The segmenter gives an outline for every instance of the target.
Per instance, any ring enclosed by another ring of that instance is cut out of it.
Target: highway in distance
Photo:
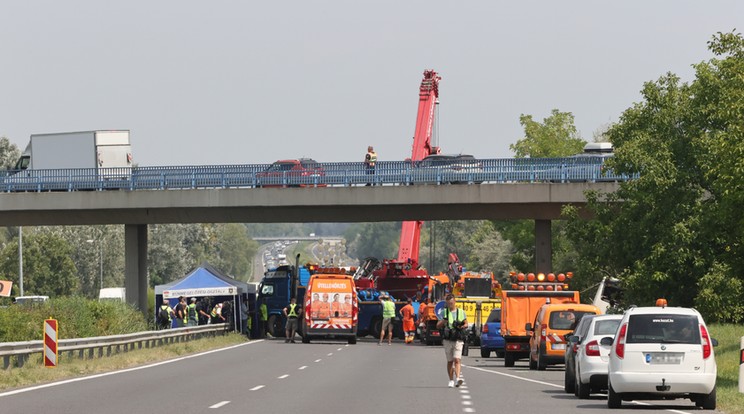
[[[464,359],[463,375],[465,382],[461,388],[448,388],[444,354],[442,346],[406,345],[399,340],[380,346],[371,338],[363,338],[355,345],[329,340],[303,344],[299,343],[286,345],[282,339],[253,341],[226,349],[118,372],[0,393],[0,414],[37,413],[74,414],[96,412],[109,414],[164,413],[206,413],[225,414],[270,413],[336,414],[347,413],[371,414],[388,413],[515,413],[586,414],[618,412],[607,408],[605,395],[597,394],[588,400],[580,400],[563,391],[563,366],[550,367],[545,371],[529,371],[526,361],[518,361],[513,368],[504,368],[502,358],[480,358],[478,349],[474,349]],[[699,411],[688,399],[667,401],[623,402],[622,410],[632,410],[633,414]]]

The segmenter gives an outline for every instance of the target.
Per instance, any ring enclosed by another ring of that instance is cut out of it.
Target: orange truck
[[[579,291],[559,290],[502,290],[501,295],[502,318],[501,323],[501,333],[505,341],[504,367],[513,367],[516,360],[530,357],[530,342],[531,332],[527,328],[534,320],[541,307],[550,299],[550,303],[579,303]]]

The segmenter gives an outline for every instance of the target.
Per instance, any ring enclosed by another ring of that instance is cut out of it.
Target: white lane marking
[[[550,386],[556,388],[563,388],[563,385],[560,385],[547,382],[530,379],[518,376],[500,372],[481,368],[477,367],[469,366],[463,364],[463,366],[469,368],[481,371],[499,375],[528,382],[531,382],[544,385]],[[679,410],[669,409],[665,409],[665,411],[681,414],[691,414],[688,412]],[[646,403],[635,401],[631,401],[634,403],[639,405],[652,406],[653,404]]]
[[[334,353],[331,353],[327,354],[327,356],[332,356],[333,354]]]
[[[337,351],[341,351],[344,349],[342,348],[338,348]]]
[[[250,389],[250,391],[254,391],[259,390],[265,387],[265,385],[261,385],[254,387]]]
[[[317,363],[321,361],[321,360],[322,359],[318,359],[313,362]]]
[[[277,378],[279,379],[283,379],[289,377],[289,375],[287,374],[285,374]]]
[[[219,408],[225,405],[230,403],[230,401],[223,401],[209,407],[210,409],[214,409]]]
[[[468,407],[464,408],[463,407],[463,412],[470,413],[476,412],[475,411],[475,409]]]
[[[252,341],[219,349],[207,351],[198,354],[190,355],[169,360],[142,366],[114,371],[83,377],[69,379],[51,383],[0,393],[0,398],[7,396],[13,395],[66,384],[105,377],[118,374],[136,371],[168,364],[184,360],[198,357],[213,353],[224,351],[244,346],[262,342],[265,340],[252,340]]]
[[[460,393],[464,394],[468,394],[470,392],[467,390],[460,390]]]
[[[462,395],[461,398],[468,400],[472,398],[470,395]]]
[[[462,405],[472,405],[472,401],[462,401]]]
[[[303,370],[307,368],[307,366],[302,366],[297,369],[302,370]]]

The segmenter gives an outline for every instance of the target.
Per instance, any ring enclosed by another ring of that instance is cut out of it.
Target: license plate
[[[552,349],[555,350],[564,350],[566,349],[566,345],[562,343],[563,344],[556,344],[552,345]]]
[[[681,364],[683,357],[683,353],[670,353],[647,353],[645,356],[646,362],[650,364],[664,364],[668,365]]]

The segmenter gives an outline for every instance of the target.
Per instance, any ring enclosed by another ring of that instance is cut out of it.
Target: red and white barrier
[[[56,367],[58,358],[58,325],[57,320],[51,319],[44,320],[44,367]]]

